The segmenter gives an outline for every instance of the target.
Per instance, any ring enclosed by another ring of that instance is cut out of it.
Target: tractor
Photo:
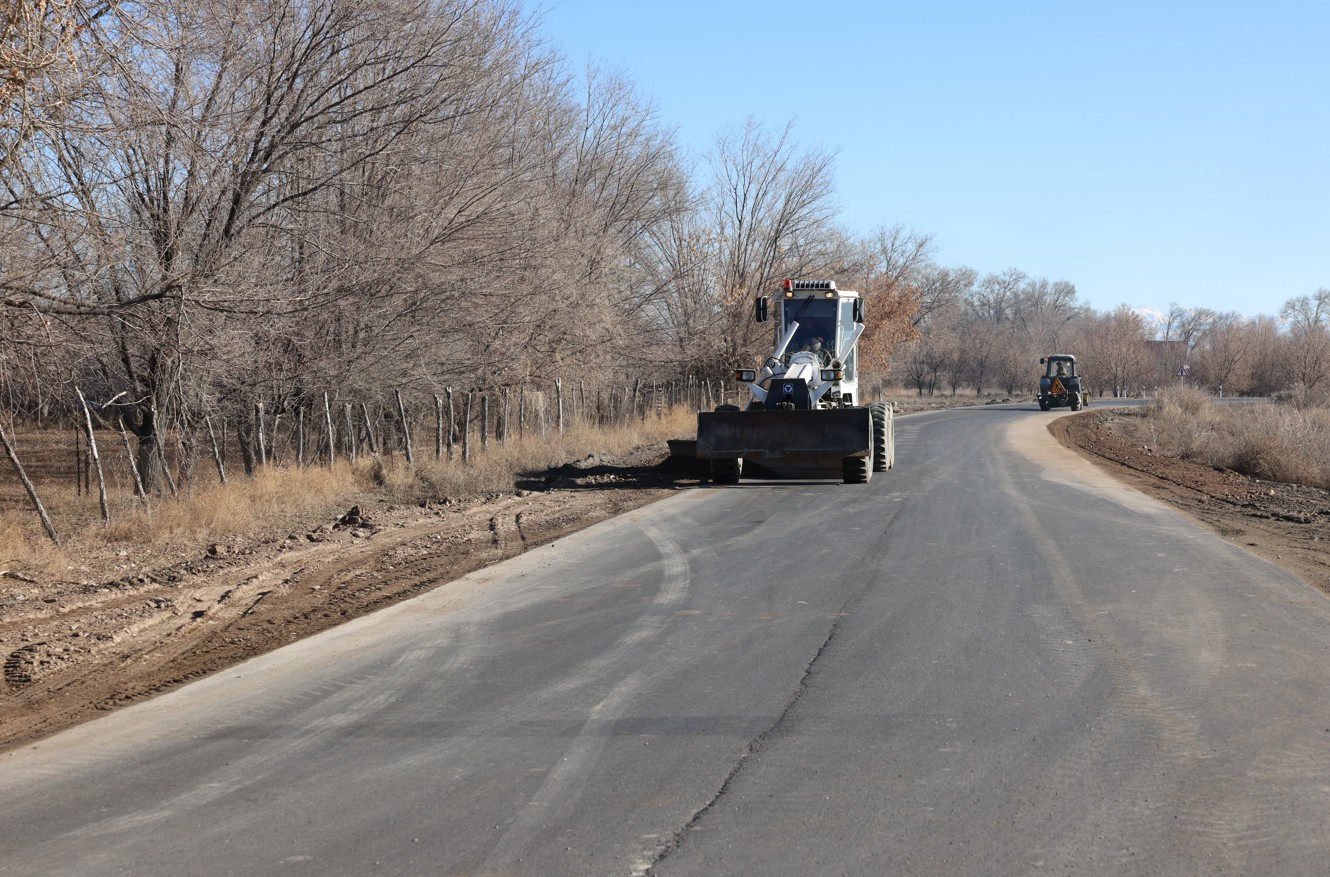
[[[748,387],[751,397],[745,406],[723,405],[711,412],[698,412],[696,458],[710,461],[711,481],[720,484],[738,484],[748,464],[781,477],[836,478],[848,483],[867,483],[874,471],[881,472],[894,466],[894,425],[891,406],[880,401],[864,406],[859,396],[856,346],[864,330],[864,303],[858,292],[839,290],[833,280],[785,280],[776,298],[775,349],[760,369],[737,369],[733,376]],[[764,295],[755,300],[755,317],[758,322],[771,322],[771,304]]]
[[[1089,392],[1084,389],[1083,376],[1078,370],[1075,356],[1067,354],[1053,354],[1040,359],[1040,364],[1045,367],[1044,372],[1040,379],[1037,401],[1042,412],[1057,407],[1070,407],[1074,412],[1089,404]]]

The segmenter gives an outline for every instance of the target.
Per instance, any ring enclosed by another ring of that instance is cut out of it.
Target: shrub
[[[1150,424],[1159,451],[1170,455],[1240,472],[1256,478],[1330,489],[1330,407],[1303,407],[1267,402],[1247,404],[1218,402],[1197,389],[1173,388],[1163,392],[1150,409]]]

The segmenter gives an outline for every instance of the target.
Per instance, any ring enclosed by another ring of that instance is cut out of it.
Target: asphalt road
[[[897,469],[860,486],[782,481],[690,490],[405,603],[0,759],[0,875],[443,874],[447,875],[1326,874],[1330,862],[1330,602],[1293,576],[1208,534],[1166,508],[1117,485],[1051,440],[1034,406],[994,406],[910,416],[897,420]]]

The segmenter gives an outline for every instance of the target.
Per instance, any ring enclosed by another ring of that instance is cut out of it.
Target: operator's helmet
[[[823,339],[820,337],[812,337],[809,342],[808,347],[810,351],[815,352],[819,351],[822,347]]]

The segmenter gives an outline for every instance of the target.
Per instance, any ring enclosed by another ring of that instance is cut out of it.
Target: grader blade
[[[859,457],[869,455],[872,449],[872,422],[869,408],[841,408],[783,411],[777,410],[699,412],[696,456],[701,459],[736,458],[768,459],[807,457],[830,458]]]

